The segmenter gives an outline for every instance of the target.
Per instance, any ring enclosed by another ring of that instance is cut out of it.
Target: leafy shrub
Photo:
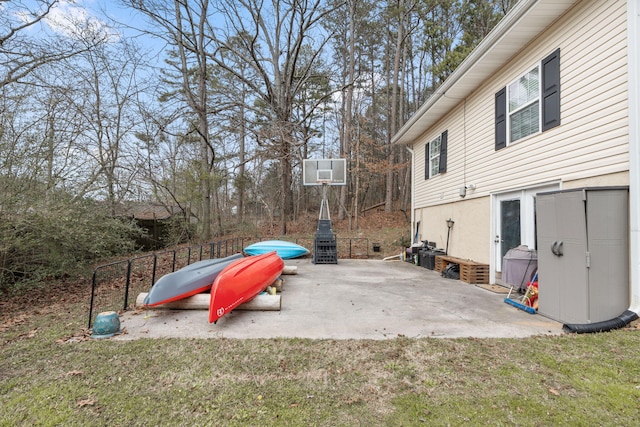
[[[0,290],[9,290],[20,285],[38,282],[48,277],[58,277],[77,274],[95,261],[108,257],[130,253],[136,249],[133,241],[142,231],[131,222],[110,216],[107,211],[94,202],[86,200],[73,201],[67,200],[57,202],[39,210],[31,209],[21,214],[15,214],[5,218],[0,224]]]
[[[178,214],[166,220],[166,225],[163,229],[163,232],[160,243],[164,247],[176,246],[182,243],[191,241],[196,234],[197,230],[195,225],[191,224]]]

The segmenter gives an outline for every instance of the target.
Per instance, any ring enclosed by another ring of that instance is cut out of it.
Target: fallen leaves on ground
[[[81,331],[74,335],[69,336],[61,338],[55,341],[57,344],[74,343],[78,342],[87,341],[91,339],[91,329],[82,328]]]
[[[19,335],[18,338],[24,338],[28,339],[33,338],[35,337],[38,331],[38,328],[36,328],[31,330],[26,333]]]
[[[81,407],[90,406],[94,406],[96,403],[97,402],[93,399],[84,399],[76,402],[76,406]]]
[[[22,323],[25,322],[28,317],[26,314],[22,313],[14,317],[10,318],[2,323],[0,325],[0,332],[3,332],[8,330],[13,327]]]

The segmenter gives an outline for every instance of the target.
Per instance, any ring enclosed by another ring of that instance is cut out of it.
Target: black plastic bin
[[[315,264],[338,264],[337,245],[337,240],[335,234],[317,234],[314,241],[314,251],[312,261]]]
[[[435,262],[436,256],[445,254],[445,251],[440,249],[430,249],[432,250],[428,250],[424,251],[424,265],[423,265],[421,260],[421,265],[426,268],[432,270],[436,269],[435,268]]]
[[[419,264],[421,267],[428,268],[428,254],[429,250],[423,249],[421,249],[418,254],[419,260]]]

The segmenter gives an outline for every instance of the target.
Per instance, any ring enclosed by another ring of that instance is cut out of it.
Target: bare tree
[[[104,42],[107,35],[103,33],[94,33],[91,40],[83,37],[82,22],[58,23],[64,25],[67,32],[72,32],[71,37],[61,33],[43,30],[45,21],[55,7],[59,4],[61,0],[39,0],[32,2],[8,1],[4,0],[1,5],[0,22],[0,87],[13,83],[20,82],[43,65],[68,59],[80,53],[85,52]],[[32,31],[39,28],[41,31]]]
[[[207,44],[211,27],[209,18],[212,11],[208,0],[189,1],[177,0],[170,2],[159,0],[124,0],[125,4],[147,16],[157,28],[151,32],[164,40],[173,50],[176,58],[168,63],[178,72],[180,84],[178,94],[188,106],[195,120],[192,130],[197,136],[200,146],[199,178],[201,199],[200,210],[200,237],[207,241],[212,235],[212,198],[214,194],[212,187],[212,177],[215,160],[215,150],[210,138],[208,115],[209,111],[208,92],[209,69],[208,65]],[[217,215],[216,221],[219,229],[221,228],[220,215]],[[217,205],[218,200],[213,200],[213,204]]]
[[[145,60],[144,56],[131,43],[122,40],[89,50],[69,61],[60,64],[54,74],[64,76],[66,86],[60,86],[51,99],[66,106],[67,113],[74,121],[73,138],[76,150],[82,151],[85,170],[82,177],[82,187],[75,188],[75,192],[80,196],[87,194],[102,197],[107,200],[114,212],[116,204],[130,195],[131,185],[137,172],[132,165],[132,142],[137,123],[135,115],[137,98],[142,89],[138,79]],[[63,125],[65,117],[52,118],[58,128]]]
[[[292,118],[294,101],[313,75],[312,70],[328,38],[314,30],[333,9],[324,7],[322,0],[284,1],[273,0],[267,7],[261,0],[223,0],[221,4],[221,12],[225,17],[226,28],[210,32],[218,48],[211,58],[214,62],[252,90],[264,106],[261,131],[257,136],[259,142],[268,146],[272,157],[278,161],[281,184],[281,233],[286,235],[286,224],[293,212],[292,173],[295,153],[300,142],[296,138],[300,123]],[[251,67],[257,79],[250,79],[235,69],[220,55],[222,51],[231,53]],[[313,53],[304,62],[305,46],[313,46]],[[231,40],[241,40],[241,44],[230,43]],[[239,34],[248,35],[239,39],[234,38]]]

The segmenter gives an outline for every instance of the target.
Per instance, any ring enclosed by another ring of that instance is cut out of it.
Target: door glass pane
[[[519,246],[521,243],[521,233],[520,210],[520,199],[500,201],[500,209],[501,215],[500,219],[501,227],[501,258],[503,258],[509,249]]]

